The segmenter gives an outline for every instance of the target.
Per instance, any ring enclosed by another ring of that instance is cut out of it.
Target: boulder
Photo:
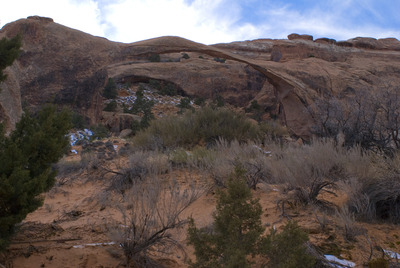
[[[300,35],[300,34],[293,33],[289,35],[288,34],[288,39],[291,40],[298,40],[298,39],[302,40],[313,41],[313,36],[311,35],[304,34]]]

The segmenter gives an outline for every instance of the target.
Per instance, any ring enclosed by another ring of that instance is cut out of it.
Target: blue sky
[[[400,40],[400,0],[272,0],[34,0],[13,0],[3,4],[0,10],[0,27],[9,22],[32,15],[39,15],[53,18],[55,22],[95,35],[105,37],[113,41],[132,42],[165,35],[171,35],[180,36],[198,42],[208,44],[266,38],[278,39],[285,38],[291,33],[310,34],[315,38],[326,37],[342,40],[360,36],[377,38],[394,37]]]

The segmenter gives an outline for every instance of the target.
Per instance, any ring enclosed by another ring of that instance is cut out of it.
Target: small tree
[[[113,100],[107,104],[103,110],[103,111],[114,112],[117,110],[118,106],[117,102],[114,100]]]
[[[64,111],[57,114],[55,106],[46,106],[33,118],[26,112],[17,124],[15,129],[10,136],[5,137],[3,132],[0,133],[0,243],[0,251],[7,247],[9,240],[15,229],[15,225],[23,220],[27,214],[37,209],[42,203],[42,199],[38,196],[51,188],[55,181],[56,171],[52,168],[52,164],[58,161],[65,152],[68,145],[67,132],[71,127],[70,113]]]
[[[295,221],[289,221],[284,227],[283,231],[278,234],[276,230],[272,229],[270,234],[265,238],[262,244],[261,251],[269,259],[268,263],[268,267],[285,268],[305,268],[314,267],[316,260],[307,250],[308,235],[301,229]]]
[[[139,89],[136,93],[136,99],[133,105],[132,105],[131,109],[127,110],[126,111],[126,112],[134,114],[141,114],[142,116],[139,126],[139,129],[143,129],[148,127],[150,123],[150,121],[154,119],[154,116],[152,112],[152,109],[155,103],[153,100],[149,100],[145,98],[143,90],[140,86]]]
[[[104,89],[103,96],[108,99],[114,99],[116,98],[118,94],[117,92],[117,88],[115,83],[113,79],[111,78],[109,78],[107,83]]]
[[[194,109],[191,105],[191,102],[189,98],[187,97],[181,99],[179,104],[176,106],[181,109],[179,111],[178,113],[181,114],[187,109],[189,109],[193,111],[194,111]]]
[[[3,37],[0,41],[0,82],[4,81],[7,77],[4,73],[3,75],[3,70],[8,66],[12,65],[12,64],[16,58],[18,58],[20,51],[22,37],[18,35],[10,39],[4,38]]]
[[[188,230],[188,243],[195,247],[196,262],[191,264],[192,267],[236,267],[241,268],[250,266],[247,256],[256,254],[258,245],[261,240],[261,236],[264,231],[261,221],[262,208],[258,200],[253,198],[250,189],[248,188],[244,179],[244,170],[240,168],[236,168],[234,174],[229,178],[227,191],[218,191],[217,210],[214,216],[214,226],[211,232],[204,229],[197,229],[192,218]]]
[[[188,231],[188,244],[193,245],[195,250],[196,262],[190,264],[192,268],[220,267],[239,268],[250,267],[249,257],[257,255],[268,258],[268,267],[279,267],[292,268],[296,267],[307,268],[312,267],[315,263],[315,259],[307,250],[308,235],[294,222],[290,222],[286,225],[281,233],[277,233],[273,228],[268,236],[263,236],[264,228],[261,221],[262,209],[258,199],[253,198],[250,190],[247,186],[244,178],[245,170],[237,166],[235,171],[229,179],[227,191],[218,191],[216,212],[214,215],[214,224],[212,228],[208,228],[197,229],[193,219],[190,220]]]

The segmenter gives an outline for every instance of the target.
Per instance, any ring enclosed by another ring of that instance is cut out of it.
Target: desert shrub
[[[175,85],[171,83],[167,83],[162,85],[160,91],[159,89],[159,94],[164,95],[170,96],[174,96],[178,95],[178,91]]]
[[[106,105],[103,110],[105,111],[112,112],[116,111],[116,110],[118,106],[117,102],[114,100],[110,102],[106,104]]]
[[[389,261],[383,258],[379,258],[375,259],[372,259],[372,260],[368,262],[368,268],[389,268]]]
[[[261,117],[265,112],[262,108],[258,103],[257,100],[253,100],[251,103],[245,110],[246,113],[251,113],[251,117],[256,120],[259,121],[261,120]]]
[[[202,107],[205,105],[205,99],[201,97],[198,97],[194,99],[194,104]]]
[[[347,241],[355,241],[357,236],[361,235],[365,233],[365,232],[366,231],[356,224],[354,212],[350,211],[347,206],[342,207],[336,211],[336,217],[337,221],[336,222],[343,228],[344,232],[344,236]]]
[[[360,220],[365,220],[369,221],[374,220],[383,220],[396,223],[400,223],[400,170],[399,166],[400,162],[400,156],[396,154],[391,158],[386,158],[379,156],[369,156],[370,162],[368,167],[369,169],[368,173],[360,173],[364,176],[358,176],[354,179],[348,182],[345,189],[349,198],[347,204],[350,210],[354,212]]]
[[[275,121],[265,121],[261,123],[260,124],[260,128],[263,133],[265,133],[266,138],[267,138],[274,141],[277,140],[278,140],[285,136],[289,136],[289,132],[286,127],[281,125],[279,122]]]
[[[78,113],[74,112],[73,114],[72,112],[72,117],[71,121],[73,126],[73,128],[78,129],[83,129],[88,127],[89,126],[89,122],[88,122],[87,118],[86,118],[82,115]]]
[[[213,100],[213,103],[212,104],[217,107],[223,107],[225,105],[225,101],[223,97],[221,95],[217,94]]]
[[[184,166],[188,165],[190,156],[190,152],[189,152],[182,148],[177,148],[170,153],[170,158],[173,164],[175,165],[179,165]]]
[[[168,172],[170,169],[170,163],[168,157],[164,154],[154,151],[133,151],[129,157],[129,162],[128,167],[122,169],[117,172],[114,172],[115,174],[111,181],[110,190],[114,190],[118,192],[123,192],[127,189],[129,189],[132,185],[138,181],[142,181],[146,180],[146,178],[159,175]]]
[[[174,180],[168,183],[161,183],[157,177],[152,177],[142,181],[134,181],[131,187],[124,192],[122,199],[111,203],[114,204],[121,214],[122,218],[122,222],[116,222],[111,229],[111,239],[120,245],[126,258],[127,266],[132,265],[136,267],[157,267],[157,263],[151,258],[156,253],[176,253],[178,249],[182,249],[178,241],[173,238],[171,231],[180,228],[189,221],[180,217],[187,207],[197,199],[201,193],[195,185],[183,188]]]
[[[386,220],[395,223],[400,223],[400,179],[399,175],[394,177],[387,177],[369,181],[363,182],[359,193],[364,197],[364,202],[365,206],[363,206],[364,210],[358,211],[355,205],[355,202],[360,200],[355,199],[357,196],[350,197],[349,204],[351,209],[360,213],[359,216],[367,220],[379,219],[380,220]]]
[[[60,177],[62,177],[70,175],[71,173],[75,173],[81,171],[83,167],[81,163],[81,161],[74,160],[70,161],[72,160],[61,159],[55,166],[55,167],[57,170],[57,175]]]
[[[184,167],[190,168],[194,168],[198,170],[208,172],[210,165],[215,159],[215,150],[206,148],[202,146],[197,146],[190,151],[188,151],[182,148],[178,148],[169,153],[170,159],[173,164]]]
[[[273,229],[271,229],[270,233],[264,240],[262,244],[261,251],[268,259],[268,267],[287,268],[312,268],[316,262],[316,258],[310,253],[308,243],[308,234],[302,230],[295,221],[289,221],[280,233]]]
[[[191,106],[191,102],[189,98],[187,97],[181,99],[179,104],[176,106],[181,109],[179,111],[178,113],[181,114],[186,110],[190,110],[194,111],[194,108]]]
[[[242,142],[249,140],[256,140],[261,138],[261,132],[258,126],[247,119],[241,114],[236,113],[226,109],[212,109],[207,107],[193,112],[189,111],[180,116],[170,116],[158,119],[151,122],[148,128],[138,133],[134,139],[135,144],[147,149],[156,148],[161,149],[183,147],[192,147],[200,143],[211,145],[215,143],[218,138],[223,138],[229,142],[235,140]]]
[[[217,186],[226,186],[226,178],[228,178],[230,173],[238,167],[243,169],[245,172],[244,177],[248,187],[255,189],[257,184],[261,181],[265,181],[269,175],[269,165],[268,158],[269,156],[260,146],[253,143],[240,143],[236,141],[228,142],[222,139],[217,141],[216,145],[213,149],[214,157],[210,159],[206,166],[206,167]]]
[[[332,140],[322,141],[315,140],[310,144],[299,146],[287,146],[279,147],[277,146],[272,149],[273,153],[270,159],[270,170],[272,178],[279,182],[287,184],[289,191],[293,191],[293,198],[304,204],[315,203],[321,203],[317,196],[324,191],[329,193],[339,180],[344,180],[346,175],[345,171],[346,153],[342,148],[336,146]]]
[[[160,90],[161,88],[161,84],[159,80],[151,79],[150,78],[148,85],[149,83],[150,87],[156,90]]]
[[[196,146],[191,152],[189,156],[188,162],[191,167],[194,167],[203,170],[209,167],[210,163],[214,161],[216,157],[216,151],[212,149],[208,149],[202,146]]]
[[[82,152],[81,156],[80,163],[81,168],[87,170],[88,172],[94,170],[98,170],[103,164],[103,162],[98,154],[94,152],[86,151],[87,152]]]
[[[227,191],[218,191],[216,212],[213,216],[214,220],[213,226],[211,230],[206,228],[198,229],[195,224],[192,218],[188,230],[188,244],[193,245],[195,250],[196,262],[191,263],[191,267],[251,267],[247,257],[257,253],[257,248],[264,230],[261,221],[262,208],[258,200],[253,198],[250,190],[246,185],[242,170],[236,169],[228,183]]]
[[[191,57],[186,53],[185,53],[181,56],[183,57],[181,58],[188,59]]]
[[[98,124],[91,127],[91,128],[93,135],[91,136],[91,140],[100,139],[102,139],[108,137],[110,134],[109,130],[105,126],[101,124]]]
[[[226,59],[216,57],[215,56],[214,61],[221,63],[225,63]]]
[[[220,138],[222,138],[229,142],[236,140],[240,142],[251,140],[255,141],[261,138],[261,132],[258,125],[246,118],[245,115],[228,110],[223,108],[219,109],[203,108],[192,115],[196,125],[196,133],[199,133],[199,138],[207,144],[214,144]]]
[[[108,99],[114,99],[118,96],[117,87],[113,79],[111,78],[109,78],[107,83],[105,87],[103,92],[103,96]]]

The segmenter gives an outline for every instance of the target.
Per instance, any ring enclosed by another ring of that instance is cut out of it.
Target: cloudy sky
[[[310,34],[315,38],[326,37],[343,40],[359,36],[380,38],[393,37],[400,39],[400,0],[34,0],[12,0],[2,4],[0,11],[0,27],[10,22],[33,15],[38,15],[53,18],[55,22],[95,35],[105,37],[113,41],[132,42],[160,36],[170,35],[179,36],[198,42],[208,44],[264,38],[286,38],[289,33]]]

